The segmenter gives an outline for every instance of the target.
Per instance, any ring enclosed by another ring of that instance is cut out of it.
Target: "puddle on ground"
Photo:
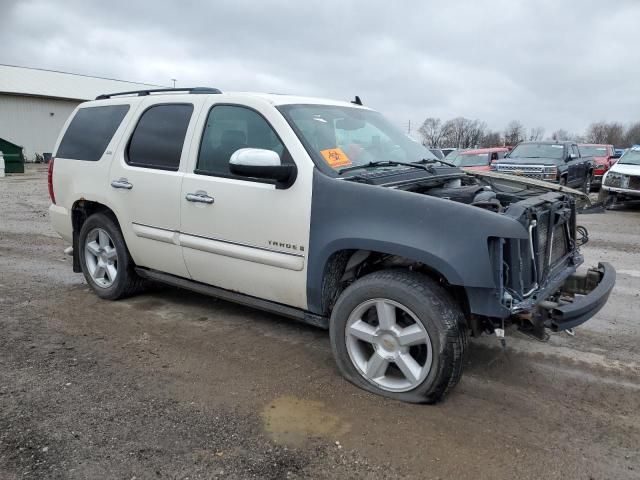
[[[325,437],[329,440],[333,441],[350,430],[350,425],[335,414],[328,412],[323,402],[305,400],[290,396],[284,396],[276,399],[265,407],[262,414],[266,430],[276,442],[293,446],[302,444],[314,437]]]

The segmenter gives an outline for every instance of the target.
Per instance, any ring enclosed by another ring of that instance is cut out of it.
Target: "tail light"
[[[56,203],[54,190],[53,185],[53,176],[54,162],[54,158],[52,157],[48,165],[48,176],[47,174],[48,182],[48,190],[51,201],[54,205]]]

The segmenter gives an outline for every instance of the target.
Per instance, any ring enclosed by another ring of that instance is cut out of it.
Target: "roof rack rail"
[[[168,93],[185,92],[191,94],[220,94],[223,92],[217,88],[201,87],[193,87],[189,88],[172,88],[152,89],[132,91],[114,93],[110,94],[102,94],[96,97],[97,100],[107,99],[118,96],[147,96],[153,93]]]

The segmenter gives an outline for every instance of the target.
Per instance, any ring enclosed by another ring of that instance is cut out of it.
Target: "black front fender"
[[[515,219],[465,204],[426,195],[337,179],[315,171],[314,175],[307,277],[308,310],[322,315],[322,283],[327,263],[334,253],[341,250],[367,250],[401,256],[420,262],[443,275],[451,285],[487,290],[495,289],[494,267],[491,262],[488,243],[490,237],[527,239],[528,234],[525,228]]]

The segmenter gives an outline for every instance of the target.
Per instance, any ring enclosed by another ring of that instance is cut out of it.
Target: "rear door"
[[[188,276],[178,241],[178,232],[180,224],[180,195],[186,160],[189,154],[190,141],[200,104],[197,96],[185,95],[183,99],[175,96],[159,104],[157,98],[148,98],[141,103],[137,120],[132,122],[113,160],[109,178],[114,210],[119,220],[129,251],[137,265],[154,269],[184,277]]]
[[[277,110],[258,101],[245,100],[242,105],[226,103],[217,105],[212,99],[203,109],[195,138],[191,163],[183,181],[181,199],[181,230],[180,239],[186,264],[193,279],[207,284],[300,308],[306,308],[306,255],[308,250],[312,178],[312,165],[297,163],[298,173],[294,184],[287,188],[278,189],[272,182],[235,176],[229,172],[229,158],[239,148],[260,148],[275,151],[284,163],[293,163],[293,159],[306,155],[302,146]]]

